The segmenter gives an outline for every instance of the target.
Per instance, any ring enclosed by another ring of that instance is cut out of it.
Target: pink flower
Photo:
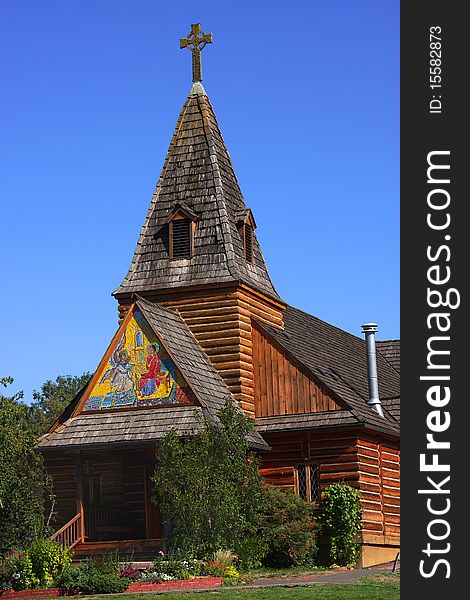
[[[19,558],[20,556],[20,558],[24,556],[24,554],[23,553],[19,553],[18,556]]]
[[[17,551],[18,550],[14,549],[13,548],[12,553],[16,553]]]

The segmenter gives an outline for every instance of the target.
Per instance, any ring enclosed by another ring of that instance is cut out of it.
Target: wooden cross
[[[191,25],[191,33],[185,38],[180,38],[180,48],[189,48],[192,53],[192,68],[193,82],[198,82],[202,81],[202,70],[201,51],[207,43],[212,43],[212,34],[207,34],[202,31],[199,23]]]

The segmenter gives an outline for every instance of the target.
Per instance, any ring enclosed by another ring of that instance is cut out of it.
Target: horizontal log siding
[[[319,464],[319,480],[321,492],[329,484],[337,482],[344,482],[357,487],[359,479],[358,464],[358,452],[356,444],[357,437],[353,432],[345,430],[333,430],[335,431],[311,432],[296,432],[280,434],[263,434],[264,438],[272,448],[271,452],[263,455],[260,472],[268,483],[297,491],[296,471],[297,465],[304,463]]]
[[[319,465],[320,490],[333,483],[346,483],[359,490],[363,512],[363,525],[362,532],[365,540],[372,537],[390,540],[399,538],[400,528],[400,500],[399,473],[400,459],[398,446],[390,442],[384,442],[379,438],[364,436],[358,438],[354,430],[338,430],[329,431],[296,432],[280,434],[262,434],[273,450],[262,457],[260,472],[268,483],[297,491],[296,468],[298,464],[307,463]]]
[[[363,536],[385,536],[389,538],[398,538],[400,533],[400,455],[398,447],[390,443],[384,443],[380,438],[371,436],[360,437],[357,442],[359,463],[359,486],[363,511]]]
[[[260,329],[255,326],[252,333],[253,344],[254,390],[256,417],[279,415],[308,413],[333,410],[341,408],[327,392],[323,385],[314,381],[299,365],[294,363],[287,354],[281,351]]]
[[[147,296],[148,300],[177,310],[181,315],[214,366],[219,372],[235,398],[239,401],[244,412],[251,417],[255,417],[252,329],[252,318],[256,318],[276,327],[282,327],[282,306],[247,289],[241,287],[237,289],[221,291],[214,290],[182,292],[160,297]],[[129,307],[121,305],[118,309],[121,323]]]
[[[69,456],[44,456],[44,462],[45,468],[52,479],[53,491],[55,496],[54,513],[54,517],[51,524],[55,530],[58,530],[77,514],[78,510],[77,503],[77,493],[75,457]]]

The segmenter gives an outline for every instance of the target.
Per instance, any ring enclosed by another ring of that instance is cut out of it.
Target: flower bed
[[[130,583],[125,593],[160,592],[158,591],[176,590],[199,589],[220,587],[223,581],[223,577],[200,577],[198,578],[183,580],[172,580],[158,583],[150,582],[134,582]],[[2,600],[17,600],[31,598],[49,598],[63,596],[65,592],[60,588],[49,588],[47,589],[25,590],[20,591],[8,590],[0,592],[0,596]]]

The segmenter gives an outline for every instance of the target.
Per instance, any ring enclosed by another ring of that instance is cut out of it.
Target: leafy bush
[[[40,587],[48,587],[54,584],[55,580],[65,567],[71,564],[72,556],[72,551],[64,548],[53,541],[41,539],[31,545],[26,551],[22,552],[13,549],[10,556],[6,557],[0,573],[0,582],[5,590],[11,588],[17,590],[32,589]]]
[[[332,484],[326,488],[322,495],[321,512],[321,521],[325,531],[331,538],[331,559],[335,564],[347,566],[355,564],[358,558],[360,545],[357,534],[361,526],[362,513],[359,492],[350,486],[343,484]]]
[[[220,548],[228,548],[237,554],[241,563],[248,567],[258,565],[265,552],[265,546],[258,534],[261,501],[263,497],[262,479],[258,472],[258,460],[249,452],[247,437],[254,424],[228,401],[219,415],[220,425],[205,421],[203,431],[186,439],[179,439],[175,431],[169,432],[162,440],[157,458],[157,468],[154,480],[158,501],[166,526],[166,544],[168,548],[178,548],[199,559],[207,559]]]
[[[80,593],[90,595],[112,593],[121,593],[125,591],[129,584],[129,579],[125,577],[121,577],[115,561],[111,559],[98,560],[87,560],[78,567],[69,567],[64,570],[58,579],[58,585],[69,593],[75,594]]]
[[[32,544],[26,553],[30,558],[34,575],[39,579],[40,585],[46,587],[54,583],[55,580],[63,570],[66,567],[70,565],[72,561],[73,553],[70,549],[63,547],[54,541],[41,539]]]
[[[262,525],[262,534],[267,547],[267,553],[263,561],[266,566],[279,567],[312,565],[317,552],[316,537],[316,527],[313,515],[312,505],[290,491],[286,491],[272,486],[266,486],[264,505],[264,517]]]

